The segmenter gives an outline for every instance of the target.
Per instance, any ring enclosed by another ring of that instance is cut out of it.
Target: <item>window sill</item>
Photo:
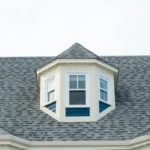
[[[56,102],[56,100],[54,100],[50,102],[44,104],[44,106],[46,106],[54,102]]]
[[[101,100],[98,100],[106,104],[111,105],[109,102],[99,99]]]
[[[91,106],[88,105],[68,105],[65,107],[70,108],[86,108]]]

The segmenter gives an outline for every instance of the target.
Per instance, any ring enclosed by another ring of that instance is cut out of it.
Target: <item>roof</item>
[[[134,56],[130,57],[101,57],[99,58],[115,66],[120,70],[119,74],[118,83],[116,91],[116,109],[101,119],[95,122],[84,122],[72,123],[74,122],[67,123],[65,122],[61,123],[51,117],[40,110],[39,107],[40,100],[39,99],[40,94],[39,89],[37,85],[36,76],[35,70],[53,60],[53,57],[42,57],[20,58],[0,58],[0,123],[0,127],[12,134],[21,138],[30,140],[35,141],[67,141],[90,140],[123,140],[132,139],[136,137],[150,133],[150,72],[150,56]]]
[[[70,48],[69,48],[54,58],[57,59],[98,59],[99,57],[95,54],[80,44],[78,43],[73,44]]]
[[[104,63],[106,63],[106,64],[115,68],[117,69],[119,68],[117,68],[113,65],[107,62],[103,59],[89,50],[80,44],[78,43],[76,43],[74,44],[66,50],[61,53],[49,61],[48,64],[52,62],[57,59],[96,59]],[[37,70],[45,66],[46,65],[48,65],[46,64],[44,64],[44,65],[38,68],[37,69]]]

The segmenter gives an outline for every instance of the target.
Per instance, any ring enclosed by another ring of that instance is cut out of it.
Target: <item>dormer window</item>
[[[99,112],[101,113],[112,105],[112,101],[110,101],[109,94],[110,94],[109,91],[109,83],[108,79],[104,78],[106,77],[99,76],[99,100],[100,98],[99,105]]]
[[[61,122],[87,122],[96,121],[106,115],[110,112],[115,109],[115,91],[117,80],[118,73],[118,69],[102,61],[100,57],[91,52],[79,44],[75,44],[70,48],[54,58],[50,63],[37,70],[37,74],[38,84],[40,88],[40,109],[47,114],[52,117]]]
[[[46,80],[46,99],[45,103],[47,104],[53,102],[55,99],[55,77],[51,77],[50,79]]]
[[[100,77],[100,100],[106,101],[107,103],[108,99],[108,80],[103,78],[104,77]]]
[[[68,106],[86,106],[88,104],[87,99],[88,99],[87,96],[87,74],[85,73],[68,73],[68,77],[67,75],[68,81],[67,79],[68,83],[68,93],[67,91],[68,95]]]

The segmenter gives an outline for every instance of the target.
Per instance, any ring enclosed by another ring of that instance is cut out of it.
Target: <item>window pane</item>
[[[107,101],[107,92],[102,90],[100,90],[100,99]]]
[[[69,100],[70,105],[85,105],[86,103],[86,92],[84,91],[70,91],[69,96],[69,98],[70,102]]]
[[[100,87],[106,90],[107,90],[107,81],[105,80],[100,78]]]
[[[85,75],[78,75],[78,89],[85,89]]]
[[[48,92],[54,90],[55,86],[54,88],[54,79],[51,79],[51,80],[47,82],[47,86],[48,90],[47,88]]]
[[[50,92],[48,92],[48,100],[46,101],[50,102],[54,100],[55,98],[55,91],[54,90]]]
[[[69,78],[69,88],[72,89],[77,89],[77,75],[70,75]]]

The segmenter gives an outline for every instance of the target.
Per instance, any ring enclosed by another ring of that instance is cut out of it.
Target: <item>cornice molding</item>
[[[31,141],[25,140],[21,138],[11,135],[1,135],[0,138],[0,145],[5,145],[17,147],[26,150],[30,149],[37,147],[44,149],[43,148],[54,148],[60,147],[65,148],[72,148],[70,147],[77,148],[82,148],[80,149],[87,147],[90,149],[99,148],[99,150],[131,150],[135,148],[149,144],[150,144],[150,135],[147,135],[139,137],[129,140],[123,140],[117,141],[113,140],[105,141],[106,140],[98,141]]]
[[[115,77],[117,81],[118,70],[119,71],[118,69],[101,61],[96,59],[58,59],[48,64],[37,70],[36,70],[38,85],[40,85],[40,77],[41,73],[42,73],[47,70],[57,65],[61,64],[72,63],[76,64],[80,63],[85,64],[96,64],[101,66],[115,73]]]

